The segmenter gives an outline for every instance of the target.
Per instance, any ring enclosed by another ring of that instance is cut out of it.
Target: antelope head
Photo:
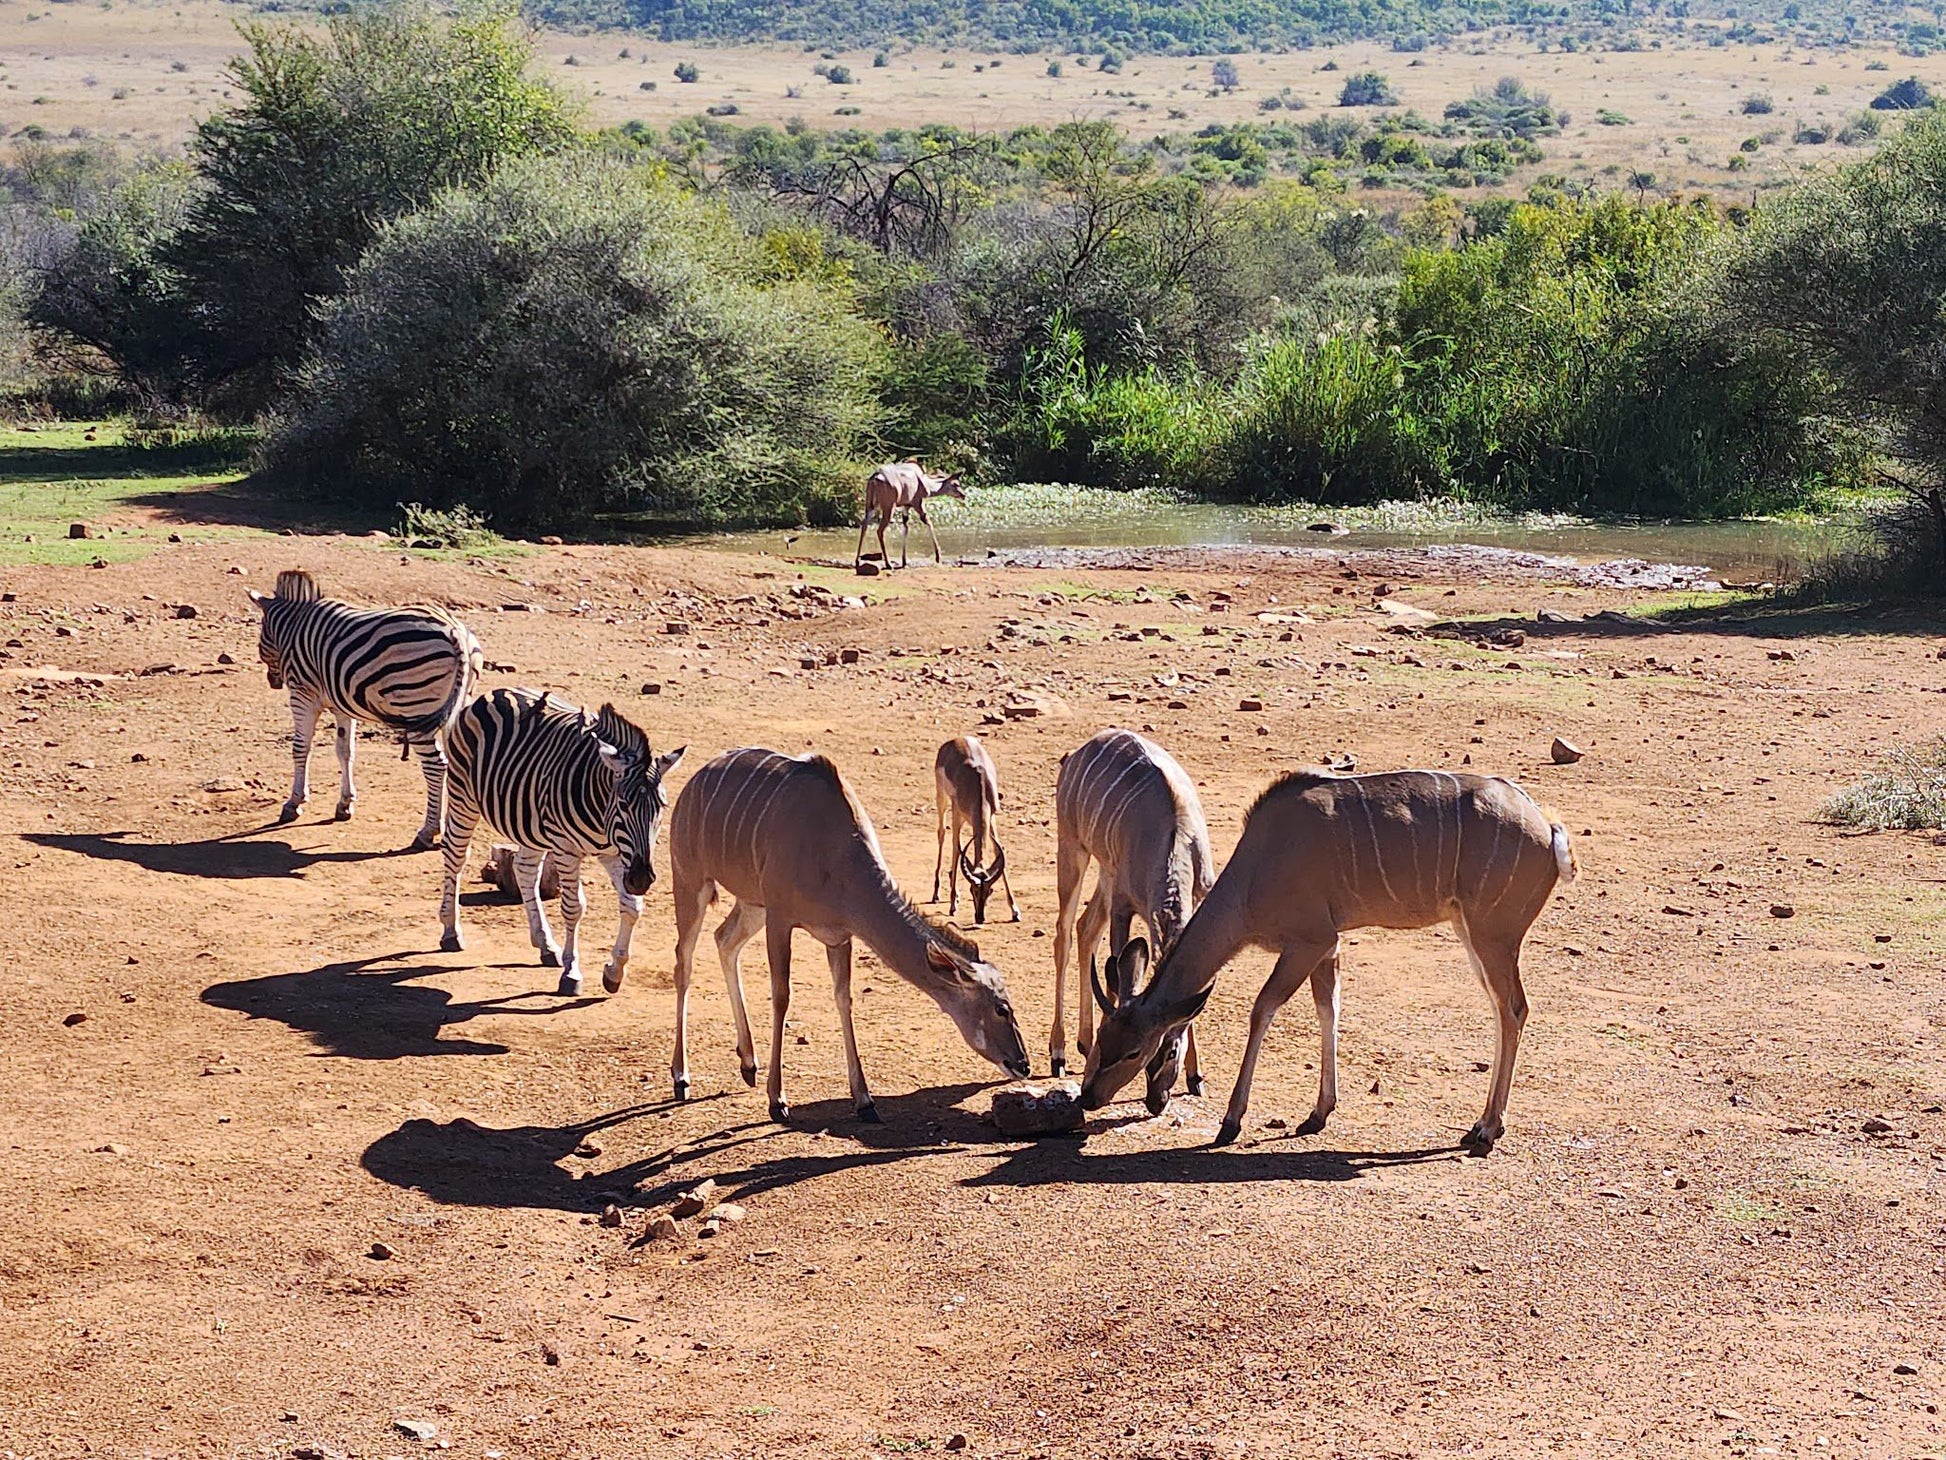
[[[1103,1017],[1089,1054],[1082,1085],[1082,1104],[1088,1111],[1105,1107],[1139,1070],[1147,1074],[1146,1104],[1153,1114],[1161,1114],[1175,1079],[1182,1035],[1210,999],[1210,988],[1182,997],[1172,996],[1158,975],[1138,994],[1135,987],[1149,967],[1151,954],[1147,941],[1137,937],[1109,960],[1109,975],[1105,982],[1098,968],[1091,968],[1091,985]]]
[[[976,925],[984,923],[986,908],[995,886],[1005,871],[1005,851],[995,841],[995,857],[992,865],[985,869],[978,868],[971,861],[970,848],[962,848],[960,855],[960,868],[967,881]]]
[[[952,944],[936,937],[927,941],[926,956],[929,980],[922,986],[954,1023],[972,1049],[1016,1078],[1023,1078],[1031,1072],[1027,1052],[1004,981],[998,969],[980,959],[976,946],[955,937]]]
[[[955,473],[944,478],[937,484],[929,488],[928,495],[932,497],[945,497],[965,501],[965,492],[961,478]]]

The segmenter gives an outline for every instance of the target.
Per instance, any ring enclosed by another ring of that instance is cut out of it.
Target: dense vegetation
[[[15,204],[43,222],[8,274],[50,370],[92,369],[152,411],[264,421],[268,470],[312,491],[480,510],[502,525],[532,527],[625,510],[720,522],[840,517],[867,459],[912,454],[980,476],[1152,487],[1228,499],[1357,502],[1435,496],[1602,512],[1696,515],[1790,508],[1891,470],[1940,521],[1946,414],[1937,343],[1946,283],[1946,125],[1928,110],[1876,157],[1740,215],[1701,201],[1579,196],[1543,175],[1521,201],[1469,191],[1542,145],[1563,123],[1546,98],[1509,79],[1431,119],[1342,108],[1138,141],[1099,121],[981,136],[942,126],[873,134],[696,122],[591,136],[531,73],[508,13],[377,10],[339,17],[320,42],[256,28],[236,69],[237,106],[207,123],[187,164],[101,170],[25,153]],[[249,275],[270,226],[293,242]]]

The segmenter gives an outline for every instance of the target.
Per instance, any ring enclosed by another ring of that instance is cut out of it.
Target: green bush
[[[346,487],[372,500],[475,507],[501,528],[533,527],[626,508],[696,521],[830,521],[850,512],[850,464],[870,423],[880,339],[822,267],[793,275],[787,255],[743,234],[724,211],[626,164],[586,156],[509,164],[479,190],[447,192],[424,211],[385,227],[352,276],[345,295],[322,311],[320,340],[299,375],[291,404],[267,443],[272,472]]]
[[[1385,76],[1376,71],[1369,70],[1349,76],[1342,85],[1339,101],[1341,107],[1398,105],[1398,99]]]

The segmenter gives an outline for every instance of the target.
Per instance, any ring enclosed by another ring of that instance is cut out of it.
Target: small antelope
[[[939,902],[939,880],[950,825],[954,858],[947,871],[950,899],[949,916],[957,915],[957,879],[961,871],[967,880],[976,924],[982,924],[993,887],[998,883],[1006,893],[1012,921],[1018,922],[1021,916],[1006,876],[1005,855],[994,828],[999,802],[997,767],[978,736],[961,736],[940,745],[935,762],[937,825],[937,850],[932,902]],[[961,826],[970,827],[971,843],[962,848]],[[991,840],[993,854],[991,865],[985,865],[985,846]]]
[[[936,563],[942,562],[937,536],[925,509],[926,500],[933,497],[966,499],[961,482],[956,474],[942,477],[928,475],[914,459],[901,462],[884,464],[875,469],[867,480],[855,566],[862,561],[867,526],[875,512],[879,517],[877,532],[880,561],[889,567],[885,536],[895,510],[902,511],[901,567],[907,566],[906,549],[912,513],[916,512],[931,535]]]
[[[842,1033],[851,1095],[860,1120],[879,1120],[859,1060],[852,1018],[851,967],[853,937],[860,937],[891,970],[935,999],[975,1051],[1017,1077],[1029,1073],[1026,1051],[1004,981],[968,939],[922,916],[897,888],[870,819],[833,763],[821,756],[793,758],[763,749],[730,751],[701,768],[684,787],[670,815],[669,847],[677,922],[675,1043],[671,1071],[676,1098],[686,1100],[690,1084],[686,1045],[687,1001],[704,913],[724,889],[736,900],[714,935],[733,1011],[740,1064],[745,1083],[754,1085],[757,1066],[740,977],[740,951],[760,930],[766,933],[771,981],[771,1054],[766,1087],[772,1119],[789,1120],[781,1069],[785,1019],[789,1008],[792,934],[799,927],[826,946]]]
[[[1074,936],[1077,968],[1090,967],[1105,924],[1109,927],[1111,952],[1127,943],[1133,915],[1140,914],[1158,948],[1171,948],[1215,879],[1207,825],[1195,787],[1180,765],[1162,748],[1129,730],[1103,730],[1063,759],[1056,787],[1058,912],[1055,931],[1055,1011],[1049,1046],[1053,1073],[1063,1074],[1066,1064],[1064,1003],[1069,939]],[[1181,1059],[1192,1095],[1202,1093],[1192,1031],[1178,1027],[1150,1075],[1150,1109],[1160,1114]],[[1085,1059],[1093,1046],[1093,1006],[1085,990],[1081,990],[1077,1046]],[[1091,860],[1100,867],[1095,894],[1076,924],[1084,878]],[[1131,986],[1119,990],[1118,997],[1133,997]]]
[[[1082,1084],[1084,1107],[1097,1110],[1154,1057],[1164,1040],[1202,1011],[1220,969],[1246,945],[1269,948],[1278,958],[1252,1009],[1246,1051],[1216,1144],[1233,1142],[1240,1131],[1262,1042],[1276,1013],[1309,979],[1320,1023],[1320,1085],[1315,1107],[1298,1132],[1320,1132],[1336,1105],[1339,935],[1363,927],[1414,929],[1451,922],[1495,1005],[1496,1047],[1485,1111],[1463,1142],[1483,1154],[1500,1138],[1520,1034],[1529,1011],[1518,970],[1521,943],[1557,884],[1572,881],[1577,869],[1569,837],[1524,791],[1505,779],[1424,770],[1348,777],[1301,770],[1272,783],[1249,812],[1238,845],[1213,889],[1139,996],[1115,998],[1096,984],[1106,1014]],[[1117,956],[1116,978],[1130,988],[1149,965],[1149,949],[1138,940]]]

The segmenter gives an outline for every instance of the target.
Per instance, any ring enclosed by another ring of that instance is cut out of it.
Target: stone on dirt
[[[429,1443],[437,1438],[437,1428],[433,1421],[410,1419],[395,1419],[392,1426],[401,1434],[423,1443]]]
[[[681,1194],[672,1208],[672,1215],[677,1218],[685,1218],[704,1214],[717,1204],[717,1182],[711,1177]]]
[[[480,872],[480,880],[499,889],[508,896],[519,897],[519,891],[513,865],[518,849],[508,844],[494,844]],[[550,859],[543,862],[539,885],[539,896],[544,901],[556,900],[560,894],[560,880],[558,870]]]
[[[1244,697],[1239,702],[1238,708],[1240,712],[1261,712],[1264,708],[1264,703],[1260,698],[1252,697]]]
[[[599,1223],[603,1228],[620,1228],[623,1224],[623,1214],[619,1205],[612,1203],[605,1206],[600,1216]]]
[[[86,523],[78,522],[70,524],[67,537],[71,540],[91,540],[95,535],[90,525]]]
[[[397,1255],[396,1249],[382,1241],[374,1241],[368,1250],[368,1257],[373,1260],[382,1261],[389,1260]]]
[[[744,1220],[747,1214],[745,1207],[735,1203],[725,1202],[718,1205],[712,1214],[713,1219],[721,1223],[736,1224]]]
[[[956,1432],[947,1438],[943,1447],[947,1452],[956,1452],[963,1451],[967,1448],[968,1440],[966,1435]]]
[[[1002,1135],[1014,1138],[1062,1133],[1080,1129],[1083,1121],[1079,1082],[1070,1080],[1051,1082],[1021,1082],[998,1089],[992,1097],[991,1112],[993,1122]]]
[[[660,1213],[651,1219],[648,1225],[646,1234],[649,1239],[666,1241],[677,1240],[681,1234],[680,1227],[674,1217],[667,1213]]]
[[[197,617],[198,611],[192,604],[178,604],[174,610],[174,617],[179,620],[189,620]]]
[[[1771,905],[1770,914],[1773,918],[1786,919],[1794,917],[1795,911],[1794,905],[1780,903]]]
[[[1550,749],[1550,755],[1553,762],[1560,765],[1574,764],[1584,757],[1585,752],[1567,740],[1558,736],[1553,739]]]
[[[882,570],[880,564],[871,560],[861,560],[855,566],[855,571],[858,576],[871,577],[880,575]]]

